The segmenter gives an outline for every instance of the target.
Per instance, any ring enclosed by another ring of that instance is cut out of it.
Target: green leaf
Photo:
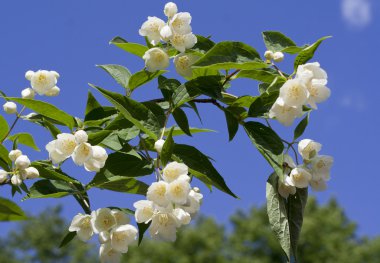
[[[137,56],[142,57],[149,48],[143,45],[135,43],[128,42],[122,38],[117,36],[110,41],[110,44],[112,44],[128,52]]]
[[[50,104],[45,102],[33,99],[13,98],[7,98],[9,99],[23,105],[28,108],[42,115],[55,120],[71,129],[76,126],[76,122],[74,118],[74,117],[59,109],[53,105]]]
[[[283,51],[286,48],[296,46],[296,44],[289,38],[280,32],[276,31],[264,31],[263,34],[264,42],[267,49],[268,50],[275,52],[279,51]]]
[[[131,76],[132,75],[128,69],[120,65],[109,64],[107,65],[96,65],[106,71],[111,77],[115,79],[117,83],[118,83],[127,90],[129,90],[129,88],[128,83]]]
[[[88,135],[88,142],[92,145],[97,145],[99,144],[113,132],[110,130],[101,130],[101,131],[90,133]]]
[[[308,194],[308,188],[297,188],[296,194],[289,196],[288,201],[288,215],[290,234],[290,240],[293,254],[296,262],[297,262],[297,247],[300,235],[303,222],[303,218],[305,207],[307,202]]]
[[[124,117],[138,127],[142,131],[154,139],[157,140],[160,130],[160,126],[158,121],[154,114],[145,106],[138,102],[114,92],[108,91],[99,87],[89,84],[94,88],[98,90],[104,96],[119,110]]]
[[[88,92],[88,97],[86,106],[85,117],[84,122],[85,120],[86,125],[90,125],[90,121],[103,120],[106,118],[111,116],[117,113],[117,110],[113,107],[105,107],[101,106],[91,92]]]
[[[167,129],[165,129],[164,135],[167,136],[168,136],[169,132],[171,129],[172,128],[174,128],[172,136],[178,136],[186,134],[179,128],[174,126],[172,127]],[[216,132],[215,130],[199,128],[191,127],[190,126],[189,130],[191,134],[207,132]]]
[[[104,174],[97,174],[93,181],[94,181],[96,177],[96,182],[92,182],[86,186],[86,190],[94,187],[102,189],[105,189],[118,192],[129,193],[133,194],[146,195],[148,187],[148,185],[143,182],[139,181],[134,178],[125,177],[121,176],[105,177]]]
[[[7,122],[3,116],[1,114],[0,116],[0,142],[3,141],[4,138],[7,134],[9,130],[9,127]]]
[[[222,191],[236,198],[237,197],[229,188],[226,184],[223,178],[219,173],[214,167],[207,156],[194,147],[192,146],[181,144],[176,144],[173,153],[177,158],[179,160],[186,164],[189,168],[190,173],[205,183],[209,185],[211,184]]]
[[[215,47],[215,43],[207,37],[207,38],[200,35],[196,35],[197,39],[197,42],[192,49],[193,50],[200,52],[206,52],[210,50],[214,45]]]
[[[239,123],[235,116],[226,109],[225,111],[224,109],[225,117],[226,119],[229,136],[229,141],[232,141],[235,136],[237,132],[239,127]]]
[[[298,55],[295,59],[294,65],[294,69],[297,70],[298,66],[304,64],[313,58],[315,52],[321,43],[325,40],[329,38],[331,38],[331,36],[327,36],[321,38],[311,45],[300,51]]]
[[[280,244],[282,249],[286,255],[289,262],[290,262],[291,252],[290,235],[289,224],[287,214],[285,199],[279,195],[278,190],[278,177],[276,173],[272,173],[268,179],[266,186],[266,194],[267,212],[271,229],[275,234]]]
[[[236,74],[236,78],[248,78],[260,81],[266,83],[272,83],[275,79],[276,78],[280,78],[283,84],[286,80],[278,74],[278,72],[270,68],[265,68],[263,69],[243,70]]]
[[[176,108],[172,113],[173,116],[176,122],[181,129],[186,134],[189,136],[192,136],[191,132],[190,132],[188,119],[185,112],[180,108]]]
[[[226,42],[221,42],[212,47],[206,54],[195,63],[194,63],[193,67],[206,67],[212,69],[220,70],[237,69],[249,69],[264,68],[268,65],[262,61],[259,55],[256,50],[248,45],[241,42],[237,42],[225,41]]]
[[[11,201],[7,199],[0,197],[0,221],[10,221],[23,220],[28,219],[23,211],[18,205]]]
[[[24,200],[32,198],[60,198],[65,196],[74,194],[74,191],[68,183],[63,181],[58,181],[52,180],[44,179],[36,182],[30,187],[29,192],[23,199]]]
[[[30,147],[37,151],[41,151],[40,150],[35,143],[35,142],[31,134],[27,133],[18,133],[8,137],[9,140],[15,142],[13,141],[17,140],[18,144],[22,144]]]
[[[299,123],[296,127],[294,131],[294,135],[293,140],[294,141],[300,137],[304,132],[308,124],[309,120],[309,118],[310,114],[308,113]]]
[[[159,86],[158,87],[161,91],[165,100],[170,101],[172,100],[172,95],[173,93],[181,84],[178,80],[174,79],[168,79],[162,76],[159,76],[158,78],[158,82]]]
[[[65,246],[72,241],[77,234],[77,232],[68,232],[65,236],[61,242],[59,246],[59,248],[61,248]]]
[[[0,166],[4,168],[5,170],[9,171],[9,166],[11,166],[12,162],[9,158],[9,153],[7,149],[1,143],[0,146],[0,161],[4,161],[2,162],[4,163],[0,162]]]
[[[160,155],[160,156],[162,163],[163,166],[167,166],[166,165],[170,160],[173,153],[174,147],[174,141],[172,136],[174,128],[175,127],[172,127],[166,139],[161,152]]]
[[[146,224],[144,223],[137,223],[138,227],[138,236],[139,234],[138,241],[138,246],[140,245],[143,239],[144,235],[144,234],[149,227],[151,223],[151,220],[150,222]]]
[[[165,73],[167,71],[163,70],[153,72],[149,72],[145,70],[142,70],[132,75],[129,80],[129,89],[132,91],[141,86],[151,81],[161,75]]]
[[[253,117],[260,117],[265,115],[270,109],[273,105],[277,99],[279,95],[279,91],[275,91],[275,92],[268,93],[264,93],[262,94],[253,101],[249,108],[248,115],[248,116]]]
[[[80,184],[80,182],[76,179],[72,177],[71,177],[62,171],[63,170],[53,168],[51,164],[50,163],[38,162],[34,162],[30,165],[34,167],[39,171],[39,174],[42,179],[43,178],[51,180],[62,181],[69,183]]]

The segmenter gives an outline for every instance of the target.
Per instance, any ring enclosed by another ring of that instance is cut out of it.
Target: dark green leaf
[[[130,90],[132,91],[141,86],[151,81],[161,75],[165,73],[167,71],[163,70],[153,72],[149,72],[145,70],[142,70],[132,75],[129,80],[129,84],[128,85]]]
[[[231,141],[235,136],[237,132],[239,127],[239,123],[237,119],[236,119],[234,115],[227,110],[224,110],[225,115],[226,119],[229,136],[229,141]]]
[[[297,126],[294,131],[294,135],[293,139],[294,141],[300,137],[304,132],[308,124],[309,120],[310,113],[309,115],[309,113],[304,117],[305,118],[301,120]]]
[[[65,236],[61,242],[59,246],[59,248],[61,248],[65,246],[72,241],[77,234],[76,232],[68,232]]]
[[[18,205],[11,201],[7,199],[0,197],[0,221],[10,221],[23,220],[28,219],[23,211]]]
[[[244,70],[240,71],[236,76],[238,78],[248,78],[256,80],[267,83],[272,83],[275,79],[276,78],[280,78],[283,84],[287,80],[283,78],[278,74],[278,72],[277,71],[270,68],[264,68],[264,69]]]
[[[48,180],[64,181],[68,183],[80,184],[80,182],[76,179],[71,177],[59,169],[57,169],[53,168],[51,164],[47,163],[39,162],[33,162],[32,165],[34,167],[39,171],[39,174],[41,178],[50,179]]]
[[[139,235],[138,240],[138,245],[140,245],[143,239],[144,235],[144,234],[149,227],[151,223],[151,220],[150,222],[146,224],[144,223],[137,223],[138,227],[138,231]]]
[[[137,56],[142,57],[148,49],[149,48],[140,44],[128,42],[122,38],[120,37],[116,37],[110,41],[110,44],[112,44],[128,52]]]
[[[97,173],[96,180],[98,181],[95,183],[91,183],[85,188],[89,189],[94,187],[102,189],[105,189],[118,192],[129,193],[133,194],[146,195],[148,187],[148,185],[143,182],[137,180],[133,178],[131,178],[120,176],[116,176],[107,178],[103,175],[99,174],[99,177]]]
[[[257,97],[249,107],[248,116],[253,117],[260,117],[264,115],[264,114],[268,112],[277,99],[279,95],[279,92],[275,91],[275,92],[268,93],[264,93]]]
[[[98,65],[98,67],[99,67],[106,71],[109,75],[115,79],[117,83],[118,83],[127,90],[129,90],[128,83],[131,76],[131,75],[130,71],[126,68],[120,65],[109,64],[107,65]]]
[[[176,122],[181,129],[186,134],[189,136],[192,136],[189,128],[189,124],[188,119],[185,112],[180,108],[176,108],[172,113],[173,116]]]
[[[4,137],[5,137],[9,130],[9,127],[7,122],[1,114],[0,117],[0,141],[3,141]]]
[[[164,133],[165,136],[168,136],[169,132],[171,128],[175,128],[173,130],[173,134],[171,135],[176,136],[183,135],[185,134],[180,128],[176,127],[173,126],[173,127],[166,129]],[[206,129],[191,127],[189,129],[191,133],[191,134],[207,132],[215,132],[215,130]]]
[[[12,162],[9,158],[9,153],[7,149],[1,144],[0,145],[0,159],[4,161],[6,164],[8,168],[9,164],[10,166]]]
[[[327,36],[321,38],[311,45],[300,51],[298,55],[295,59],[294,65],[294,69],[297,70],[298,66],[304,64],[313,58],[315,52],[321,43],[325,40],[331,37],[332,36]]]
[[[264,42],[266,46],[267,50],[269,50],[275,52],[284,50],[286,48],[296,46],[296,44],[289,38],[280,32],[276,31],[264,31],[263,34]]]
[[[22,199],[25,200],[31,198],[59,198],[72,194],[74,194],[74,191],[68,183],[63,181],[57,181],[45,179],[36,182],[30,187],[29,192],[29,194]]]
[[[210,50],[216,44],[213,41],[208,38],[204,37],[200,35],[196,35],[197,39],[197,42],[192,49],[193,50],[201,52],[206,52]]]
[[[22,144],[30,147],[37,151],[41,151],[40,150],[35,143],[35,142],[31,134],[27,133],[18,133],[8,137],[9,140],[14,141],[17,139],[18,144]]]
[[[160,156],[162,163],[163,166],[167,166],[166,165],[171,159],[172,153],[173,155],[174,145],[174,141],[172,136],[174,128],[173,126],[170,130],[168,135],[163,146]]]
[[[99,144],[113,132],[110,130],[101,130],[101,131],[90,133],[88,135],[88,142],[92,145],[97,145]]]

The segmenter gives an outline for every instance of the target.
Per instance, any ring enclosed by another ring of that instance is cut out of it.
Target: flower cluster
[[[46,145],[46,149],[49,153],[49,157],[53,163],[59,163],[65,160],[71,156],[75,164],[80,166],[84,165],[85,169],[88,171],[98,171],[103,168],[108,157],[106,150],[100,146],[93,146],[87,142],[88,140],[88,136],[86,132],[82,130],[78,130],[74,135],[69,133],[62,133],[57,135],[57,139],[50,142]]]
[[[297,70],[295,79],[288,79],[280,89],[279,97],[273,105],[269,112],[269,118],[276,118],[281,123],[286,126],[291,126],[295,118],[303,116],[303,105],[310,105],[311,108],[318,109],[316,104],[322,102],[329,98],[330,94],[330,90],[327,86],[327,73],[321,68],[318,62],[308,63],[304,65],[300,65]]]
[[[128,222],[130,221],[128,216],[120,210],[106,208],[102,208],[92,212],[91,215],[78,213],[73,219],[69,228],[69,232],[76,232],[79,239],[85,242],[91,239],[94,234],[98,234],[98,238],[101,245],[99,252],[100,262],[119,262],[123,253],[127,253],[129,245],[136,240],[138,230]]]
[[[286,198],[291,194],[296,194],[296,188],[305,188],[310,185],[314,191],[323,191],[328,187],[326,182],[330,180],[330,170],[333,163],[333,157],[325,155],[319,155],[322,145],[319,143],[309,139],[304,139],[299,142],[298,147],[298,152],[302,157],[304,162],[302,165],[296,166],[294,162],[289,155],[285,155],[284,162],[286,163],[287,169],[285,169],[286,175],[284,182],[280,182],[278,189],[280,195]]]
[[[39,171],[34,167],[30,166],[31,164],[30,160],[29,159],[26,155],[23,155],[21,151],[17,149],[16,149],[9,152],[9,156],[10,160],[14,163],[14,167],[13,171],[9,172],[0,169],[0,183],[3,183],[8,181],[10,176],[10,181],[12,185],[16,186],[20,186],[23,182],[24,180],[29,179],[34,179],[38,177],[39,177]]]
[[[60,76],[56,71],[39,70],[35,72],[30,70],[25,73],[25,78],[30,81],[31,88],[27,88],[22,91],[22,97],[24,98],[33,99],[35,95],[35,92],[41,95],[51,96],[55,96],[59,95],[60,89],[56,86],[57,80]]]
[[[268,62],[269,62],[273,60],[275,62],[280,62],[284,60],[284,54],[282,52],[276,51],[278,52],[272,52],[274,51],[267,50],[264,54],[264,56]]]
[[[168,241],[172,242],[176,240],[176,236],[177,228],[183,225],[187,225],[200,209],[200,205],[203,197],[198,188],[191,188],[189,181],[188,168],[185,164],[176,162],[171,162],[163,169],[162,180],[154,183],[148,188],[147,196],[147,200],[141,200],[134,203],[136,209],[135,216],[137,223],[151,223],[149,230],[150,234],[153,239]]]
[[[169,56],[167,52],[170,46],[174,47],[179,53],[174,59],[174,64],[178,73],[179,74],[186,77],[192,77],[191,65],[198,59],[197,55],[184,53],[188,49],[192,48],[197,42],[197,37],[192,33],[191,20],[192,18],[189,12],[178,12],[178,9],[175,3],[170,2],[165,5],[164,12],[168,19],[166,23],[161,19],[157,17],[148,17],[148,20],[143,23],[139,31],[139,35],[146,37],[154,47],[145,52],[144,57],[146,69],[151,72],[159,70],[166,69],[169,65]],[[161,42],[162,41],[166,43],[166,49],[158,47]]]

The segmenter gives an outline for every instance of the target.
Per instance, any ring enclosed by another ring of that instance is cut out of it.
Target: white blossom
[[[129,224],[124,224],[126,225],[121,225],[115,228],[111,231],[111,245],[113,249],[117,251],[122,253],[126,253],[128,250],[128,246],[136,239],[138,231],[135,227]]]
[[[141,27],[138,33],[142,36],[146,36],[151,44],[154,45],[158,44],[160,41],[161,35],[160,37],[160,32],[161,28],[165,26],[165,22],[162,20],[156,17],[148,17],[147,21],[144,22]]]
[[[14,149],[16,150],[11,150],[8,155],[9,159],[13,162],[20,156],[22,155],[22,151],[18,149]]]
[[[310,185],[313,190],[317,192],[326,190],[327,189],[327,185],[326,181],[321,178],[322,179],[316,180],[312,180],[310,181]]]
[[[174,16],[178,11],[177,5],[176,4],[172,2],[169,2],[165,4],[164,10],[164,14],[168,17],[169,17],[169,18]]]
[[[173,213],[158,213],[153,216],[151,226],[150,224],[149,232],[152,238],[155,239],[165,241],[174,242],[176,239],[176,232],[177,228],[179,225],[179,223],[177,219],[174,215]]]
[[[330,170],[334,160],[333,157],[325,155],[319,155],[321,156],[317,156],[311,160],[311,166],[313,177],[313,179],[317,180],[322,179],[326,181],[330,180]]]
[[[154,71],[166,69],[169,65],[169,57],[167,53],[163,50],[160,48],[152,48],[148,50],[147,50],[143,56],[142,58],[145,60],[145,64],[147,71],[152,72],[156,72]]]
[[[52,73],[57,79],[61,76],[60,75],[58,72],[54,71],[50,71],[50,73]]]
[[[193,71],[191,67],[198,59],[199,57],[193,54],[189,53],[190,54],[184,53],[180,54],[178,54],[174,59],[174,63],[176,71],[178,74],[184,77],[192,77],[193,73]]]
[[[112,247],[110,243],[111,242],[109,242],[102,244],[100,247],[99,254],[99,258],[101,263],[119,263],[121,260],[122,254],[114,249]]]
[[[286,163],[288,167],[285,169],[290,169],[288,168],[292,169],[296,167],[296,165],[294,161],[290,155],[289,154],[285,154],[284,157],[283,161],[285,162],[283,163]],[[291,171],[287,171],[285,170],[286,173],[288,173]]]
[[[54,87],[47,91],[44,95],[52,97],[57,96],[58,96],[60,92],[60,88],[56,86],[54,86]]]
[[[74,135],[75,137],[76,142],[77,144],[84,143],[88,141],[88,135],[86,131],[82,130],[77,130],[79,131],[76,131]]]
[[[281,52],[275,52],[273,55],[273,60],[276,62],[280,62],[284,60],[284,54]]]
[[[191,214],[191,215],[195,215],[199,211],[200,207],[203,197],[203,196],[198,190],[200,189],[194,188],[189,192],[187,203],[181,206],[180,206],[183,210]]]
[[[274,53],[272,51],[268,50],[266,52],[265,50],[264,57],[268,60],[272,60],[274,55]]]
[[[180,176],[185,175],[187,176],[188,172],[188,166],[183,163],[173,162],[171,162],[167,164],[163,170],[163,179],[167,182],[169,183],[179,178]]]
[[[21,185],[23,181],[21,177],[21,175],[17,174],[15,174],[11,177],[11,181],[12,185],[16,186],[20,186]]]
[[[110,232],[108,231],[103,231],[98,234],[98,239],[99,243],[103,244],[108,242],[109,240],[110,242]]]
[[[0,183],[4,183],[8,178],[8,173],[4,170],[0,169]]]
[[[57,78],[55,73],[51,71],[43,70],[39,70],[32,75],[30,80],[31,82],[31,87],[40,95],[44,95],[55,86],[57,82]]]
[[[292,125],[295,119],[302,116],[302,107],[292,107],[282,103],[279,103],[279,99],[278,98],[271,108],[269,112],[269,116],[270,118],[274,118],[279,121],[282,125],[288,126]]]
[[[297,79],[291,79],[286,81],[280,89],[279,100],[280,105],[282,103],[287,105],[288,106],[299,107],[305,104],[307,100],[308,96],[308,91],[306,87],[303,82],[296,78]]]
[[[24,88],[26,89],[22,90],[21,94],[22,98],[27,99],[34,99],[35,95],[35,91],[33,89],[29,88]]]
[[[284,198],[288,198],[290,194],[293,195],[296,193],[296,187],[288,184],[286,181],[290,179],[285,180],[285,182],[281,182],[279,180],[278,187],[278,191],[280,195]]]
[[[299,65],[297,69],[296,77],[299,77],[306,73],[305,72],[305,71],[309,71],[308,74],[312,73],[311,74],[311,79],[315,79],[326,80],[326,82],[328,77],[326,71],[321,68],[319,63],[317,62],[313,62],[315,63],[308,63],[303,65]]]
[[[176,34],[183,35],[191,33],[192,29],[190,25],[192,17],[191,17],[190,13],[186,12],[181,12],[176,14],[175,14],[170,21],[170,23],[169,23],[171,27]]]
[[[108,157],[108,155],[106,151],[103,147],[99,146],[92,146],[92,157],[84,163],[85,169],[88,171],[94,171],[98,172],[101,168],[103,168],[105,164]]]
[[[321,150],[322,146],[321,144],[310,139],[302,139],[298,144],[298,151],[304,160],[309,160],[316,156],[319,152]]]
[[[29,159],[26,155],[20,155],[15,161],[15,165],[17,169],[21,169],[23,170],[30,166],[31,163]]]
[[[85,242],[89,240],[92,236],[94,232],[93,231],[91,223],[91,216],[89,215],[78,213],[73,219],[69,228],[70,233],[71,232],[77,232],[77,235],[79,239]]]
[[[45,147],[49,154],[49,157],[52,161],[55,164],[59,163],[63,161],[69,157],[69,155],[66,155],[61,153],[57,151],[56,144],[57,140],[54,140],[50,142]]]
[[[173,210],[173,214],[176,218],[179,224],[184,225],[186,225],[190,223],[191,221],[191,217],[190,213],[186,212],[184,209],[180,208],[176,208]]]
[[[75,164],[80,165],[82,165],[89,160],[92,156],[92,146],[88,143],[79,143],[81,144],[77,145],[72,154],[72,158]]]
[[[29,167],[24,170],[23,171],[24,175],[25,173],[25,179],[35,179],[39,177],[39,171],[34,167]]]
[[[25,78],[30,81],[33,75],[34,75],[34,71],[30,70],[25,73]]]
[[[55,148],[58,153],[66,156],[70,156],[74,151],[77,145],[75,138],[76,137],[72,134],[66,133],[62,133],[57,135],[57,139],[55,143]]]
[[[166,194],[168,185],[169,184],[163,181],[158,181],[160,182],[155,182],[150,185],[147,192],[147,198],[150,202],[151,201],[160,206],[165,207],[169,204],[169,200],[167,199]]]
[[[197,37],[191,32],[187,34],[180,34],[174,33],[170,41],[171,41],[172,46],[180,52],[185,52],[187,48],[188,49],[191,49],[197,42]]]
[[[306,188],[312,178],[312,176],[306,169],[299,167],[297,167],[293,169],[290,174],[289,177],[287,177],[285,181],[288,185],[297,187],[298,188]]]
[[[189,182],[186,180],[177,179],[168,184],[166,192],[166,198],[176,204],[182,205],[186,203],[190,190],[191,190]]]
[[[9,102],[9,101],[4,104],[3,103],[3,108],[5,112],[5,113],[9,114],[13,114],[17,113],[17,105],[13,102]]]
[[[125,225],[129,223],[130,221],[130,220],[127,214],[120,210],[116,209],[112,209],[111,212],[111,213],[114,217],[116,221],[116,225]]]
[[[154,145],[154,149],[159,153],[161,153],[163,146],[165,142],[165,140],[161,139],[160,139],[156,141]]]
[[[167,41],[168,41],[172,38],[173,34],[171,27],[168,25],[166,25],[162,27],[160,31],[160,35],[162,39],[162,40]]]
[[[145,200],[141,200],[134,203],[134,207],[136,208],[135,215],[136,222],[141,223],[148,223],[152,218],[154,213],[153,202],[151,201]]]
[[[111,209],[107,208],[101,208],[95,211],[92,211],[91,216],[91,224],[93,229],[95,233],[99,233],[105,231],[107,231],[116,226],[116,221],[115,217],[111,214]]]

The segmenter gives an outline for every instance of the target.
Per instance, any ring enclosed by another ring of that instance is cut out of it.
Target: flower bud
[[[160,31],[160,35],[162,39],[162,40],[167,41],[169,41],[173,35],[172,31],[170,27],[171,26],[165,25]]]
[[[266,52],[265,50],[264,57],[268,60],[272,60],[274,56],[274,53],[272,51],[268,50]]]
[[[281,52],[275,52],[273,55],[273,60],[276,62],[280,62],[284,60],[284,54]]]
[[[25,74],[25,78],[30,81],[35,72],[31,70],[27,71]]]
[[[8,173],[5,171],[1,169],[0,170],[0,183],[4,183],[8,178]]]
[[[79,130],[74,134],[75,138],[75,139],[78,144],[82,143],[87,142],[88,138],[88,137],[87,133],[83,130]]]
[[[16,149],[17,150],[12,150],[10,151],[8,157],[9,155],[9,159],[13,162],[20,156],[22,155],[22,152],[20,150]]]
[[[21,155],[15,160],[15,164],[16,168],[23,170],[30,166],[30,162],[31,163],[29,159],[26,155]]]
[[[165,142],[165,140],[161,139],[159,139],[159,140],[155,142],[154,147],[155,150],[159,153],[161,153],[163,146]]]
[[[8,114],[13,114],[17,112],[17,105],[13,102],[6,102],[3,106],[4,111]]]
[[[29,88],[25,88],[27,89],[22,90],[21,94],[22,98],[27,99],[33,99],[35,97],[35,93],[33,89]]]
[[[49,90],[45,93],[46,96],[55,97],[53,96],[58,96],[60,92],[60,88],[59,88],[56,86],[55,86]]]
[[[34,167],[29,167],[24,170],[26,179],[35,179],[39,177],[39,171]]]
[[[164,14],[168,17],[173,17],[178,11],[177,5],[176,4],[172,2],[169,2],[165,5],[164,10]]]
[[[14,175],[11,177],[11,181],[12,185],[16,186],[20,186],[21,185],[23,181],[21,177],[19,176],[21,175]]]

